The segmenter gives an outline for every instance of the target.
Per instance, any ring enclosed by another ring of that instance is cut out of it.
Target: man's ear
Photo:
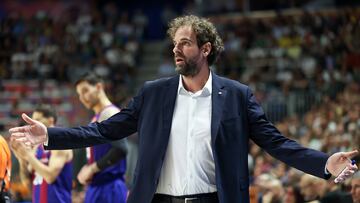
[[[49,127],[50,126],[54,126],[55,124],[55,119],[53,117],[49,117],[47,122],[48,122]]]
[[[206,43],[202,45],[202,51],[204,56],[206,57],[210,54],[212,47],[210,42],[206,42]]]
[[[97,83],[96,84],[97,91],[98,90],[104,89],[104,84],[100,82],[99,82]]]

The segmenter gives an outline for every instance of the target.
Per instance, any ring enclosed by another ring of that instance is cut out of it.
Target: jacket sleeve
[[[122,109],[122,111],[103,121],[99,123],[99,122],[92,123],[86,126],[83,126],[71,128],[62,128],[56,127],[52,128],[48,128],[48,145],[44,147],[47,149],[70,149],[87,147],[95,145],[109,142],[124,138],[138,131],[137,130],[139,117],[143,100],[142,89],[140,92],[137,96],[132,99],[127,108]]]
[[[330,156],[325,153],[304,147],[297,143],[296,141],[289,139],[281,134],[278,130],[266,117],[261,107],[257,102],[252,92],[248,87],[247,94],[247,109],[250,134],[250,138],[258,145],[274,157],[287,164],[288,165],[315,176],[327,179],[330,177],[325,174],[325,167],[327,160]]]

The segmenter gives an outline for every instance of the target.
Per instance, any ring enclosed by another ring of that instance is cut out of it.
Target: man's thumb
[[[358,152],[359,154],[358,150],[354,150],[350,152],[345,152],[344,155],[345,156],[348,158],[350,158],[350,159],[356,156],[357,156]]]
[[[31,125],[32,124],[36,124],[37,122],[36,121],[32,119],[24,113],[23,112],[22,117],[23,119],[26,123]]]

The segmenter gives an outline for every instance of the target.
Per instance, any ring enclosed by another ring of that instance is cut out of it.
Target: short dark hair
[[[208,19],[202,18],[192,15],[178,17],[172,20],[169,24],[169,28],[167,32],[171,39],[174,39],[175,34],[178,29],[183,26],[190,26],[196,34],[197,44],[200,47],[206,43],[210,41],[212,49],[207,59],[210,66],[214,64],[217,60],[219,56],[224,49],[223,42],[216,29],[213,23],[211,23]]]
[[[75,82],[75,86],[76,86],[80,83],[83,82],[87,82],[92,85],[96,85],[98,83],[104,83],[104,80],[100,76],[95,73],[91,72],[88,72],[84,74]]]
[[[57,119],[57,114],[55,108],[50,105],[46,104],[40,104],[36,106],[34,112],[37,112],[42,113],[43,116],[47,118],[52,118],[54,119],[54,123],[56,123]]]

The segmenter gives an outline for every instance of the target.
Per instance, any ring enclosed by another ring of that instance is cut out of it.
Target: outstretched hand
[[[340,183],[344,181],[348,178],[352,176],[358,169],[357,165],[352,163],[351,158],[355,157],[359,152],[356,150],[349,152],[340,152],[336,153],[329,157],[328,161],[327,162],[327,169],[332,175],[336,176],[335,183]]]
[[[21,142],[28,146],[33,146],[44,143],[46,141],[47,137],[47,130],[46,126],[42,123],[33,119],[32,119],[24,113],[22,115],[23,120],[29,125],[22,126],[20,127],[16,127],[9,129],[9,132],[11,136],[11,140],[15,140],[16,141]]]

